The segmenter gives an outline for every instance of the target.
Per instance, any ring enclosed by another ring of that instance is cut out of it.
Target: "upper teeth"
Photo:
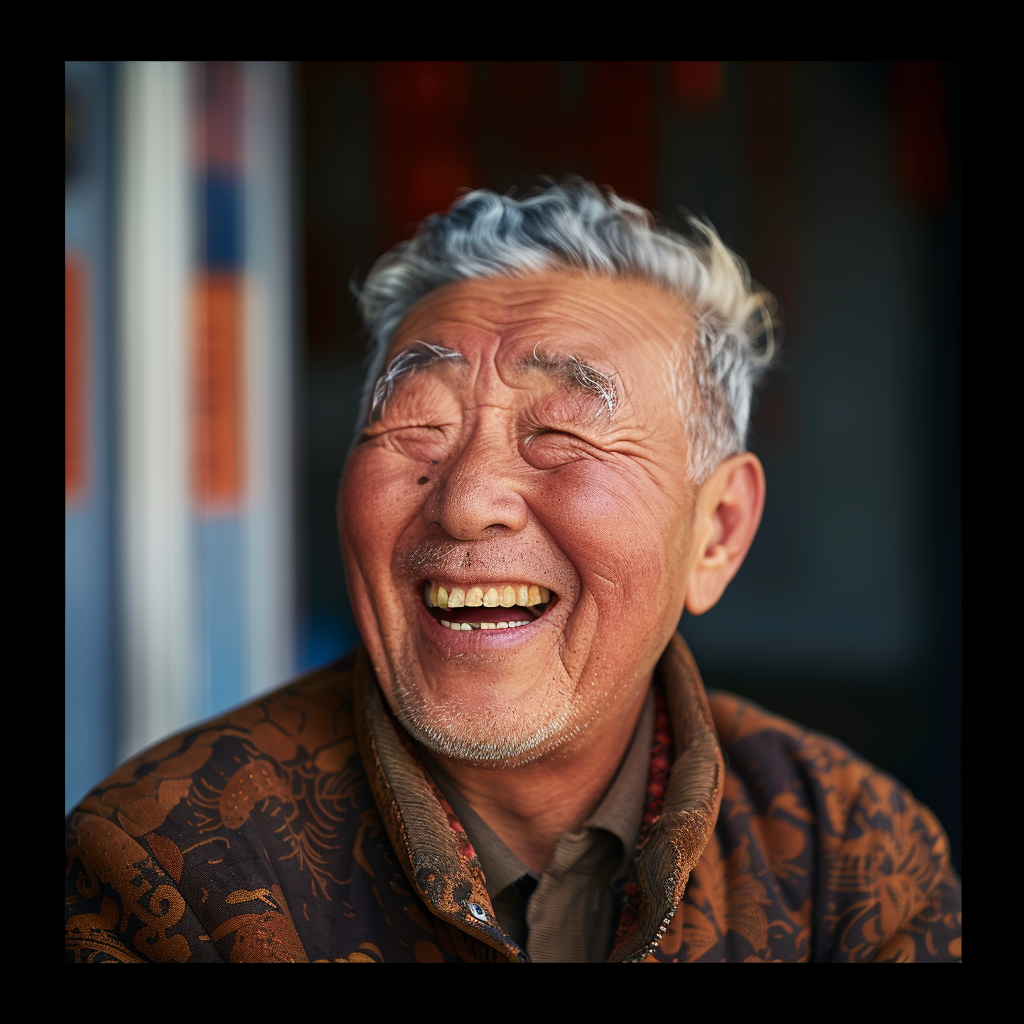
[[[537,585],[519,584],[471,586],[467,588],[457,586],[447,587],[429,580],[424,587],[424,598],[429,607],[451,608],[468,607],[492,607],[533,606],[546,603],[550,600],[550,592],[548,588]]]

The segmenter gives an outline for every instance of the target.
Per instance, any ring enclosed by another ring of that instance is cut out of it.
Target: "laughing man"
[[[839,745],[726,693],[708,696],[677,628],[683,609],[699,615],[717,603],[755,537],[765,497],[764,470],[744,445],[753,385],[771,356],[770,302],[710,228],[692,221],[685,237],[658,227],[645,210],[577,179],[520,199],[473,191],[377,262],[359,298],[374,354],[356,440],[340,483],[338,521],[349,589],[363,645],[356,653],[249,705],[166,741],[125,765],[86,798],[67,820],[67,951],[78,961],[658,961],[954,960],[960,957],[960,891],[941,826],[901,786]]]

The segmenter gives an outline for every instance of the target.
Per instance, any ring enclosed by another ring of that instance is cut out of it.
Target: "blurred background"
[[[707,217],[779,301],[784,322],[782,354],[756,402],[750,444],[767,467],[768,499],[763,525],[743,569],[715,610],[681,623],[709,685],[729,689],[843,740],[906,783],[941,819],[961,860],[961,69],[946,63],[679,62],[65,63],[66,486],[65,491],[65,809],[127,756],[172,731],[248,699],[348,650],[358,642],[347,600],[332,508],[361,386],[364,346],[350,290],[380,254],[468,186],[501,190],[572,172],[609,186],[679,224],[685,210]]]

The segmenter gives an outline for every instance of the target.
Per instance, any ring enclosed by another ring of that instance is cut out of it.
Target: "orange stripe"
[[[245,472],[244,443],[244,370],[242,344],[243,278],[234,272],[206,272],[196,276],[193,297],[192,394],[191,413],[193,498],[201,511],[233,511],[243,498]]]

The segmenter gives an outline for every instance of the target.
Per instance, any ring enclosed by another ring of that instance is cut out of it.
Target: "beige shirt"
[[[539,878],[510,850],[458,792],[450,779],[421,746],[419,755],[461,823],[478,856],[495,914],[503,928],[536,962],[605,962],[611,952],[644,809],[655,714],[653,689],[648,694],[631,743],[616,776],[598,807],[579,829],[561,834],[550,862]]]

